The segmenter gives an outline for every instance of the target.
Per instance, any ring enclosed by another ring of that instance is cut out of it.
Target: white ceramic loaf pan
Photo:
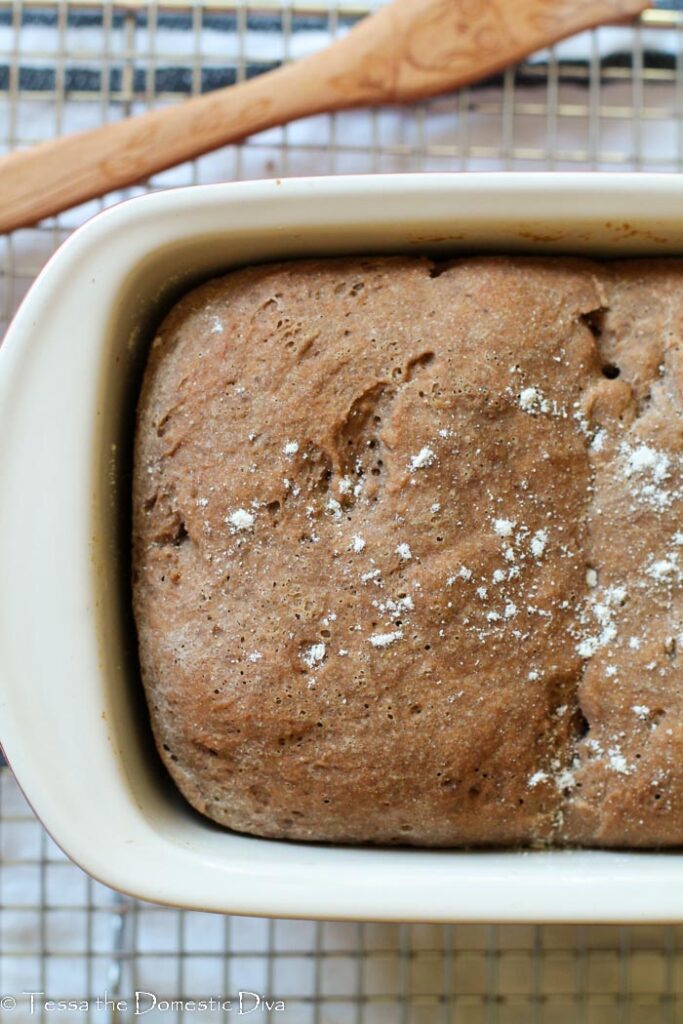
[[[96,217],[73,235],[47,266],[28,295],[0,351],[0,739],[26,796],[56,841],[90,874],[116,888],[149,900],[223,912],[316,918],[470,921],[683,921],[683,853],[541,852],[472,852],[342,848],[259,840],[222,831],[186,807],[159,766],[147,726],[136,662],[128,595],[128,484],[135,391],[144,354],[161,311],[179,292],[201,279],[239,264],[301,255],[375,251],[592,253],[608,255],[683,253],[683,180],[669,176],[521,175],[379,176],[219,185],[165,192],[134,199]]]

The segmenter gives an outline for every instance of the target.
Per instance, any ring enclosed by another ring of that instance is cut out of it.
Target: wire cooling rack
[[[677,1024],[683,1023],[683,927],[458,926],[361,924],[233,918],[170,910],[141,903],[100,886],[69,862],[41,829],[6,767],[0,773],[0,1018],[10,1021],[130,1021],[138,1017],[169,1022],[239,1019],[239,991],[245,992],[242,1016],[293,1024]],[[636,27],[608,27],[576,37],[477,87],[411,107],[320,116],[265,133],[158,176],[142,185],[0,239],[0,336],[32,280],[59,243],[92,212],[127,195],[178,184],[285,175],[383,171],[541,169],[683,171],[683,1],[647,14]],[[0,153],[66,132],[86,128],[251,76],[322,46],[364,12],[361,4],[318,0],[256,0],[252,3],[169,3],[0,2]],[[192,1000],[213,999],[231,1002],[231,1009],[203,1010]],[[282,1000],[285,1008],[266,1010],[265,1000]]]

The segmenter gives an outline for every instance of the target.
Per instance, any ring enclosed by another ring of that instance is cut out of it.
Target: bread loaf
[[[683,261],[590,262],[586,260],[480,257],[439,264],[411,257],[292,261],[232,272],[191,292],[169,313],[153,342],[141,394],[135,448],[133,531],[134,603],[143,678],[159,753],[182,793],[201,813],[234,830],[288,839],[442,846],[572,844],[607,846],[663,846],[683,843]]]

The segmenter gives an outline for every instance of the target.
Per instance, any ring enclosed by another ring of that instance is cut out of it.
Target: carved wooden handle
[[[12,230],[116,189],[126,187],[164,169],[261,130],[311,114],[382,102],[407,102],[454,89],[496,71],[565,36],[603,22],[635,17],[650,4],[643,0],[395,0],[320,53],[246,82],[167,108],[46,143],[0,158],[0,232]]]

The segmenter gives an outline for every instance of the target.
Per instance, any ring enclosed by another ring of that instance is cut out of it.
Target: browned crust
[[[180,789],[195,807],[225,826],[266,836],[351,842],[472,845],[559,843],[667,845],[683,840],[681,670],[674,638],[683,633],[680,577],[674,540],[681,509],[683,264],[671,261],[603,265],[575,260],[477,258],[435,268],[428,260],[395,257],[293,262],[238,271],[193,291],[170,313],[152,348],[139,407],[134,486],[134,600],[143,676],[159,752]],[[607,364],[619,367],[619,378],[603,375]]]

